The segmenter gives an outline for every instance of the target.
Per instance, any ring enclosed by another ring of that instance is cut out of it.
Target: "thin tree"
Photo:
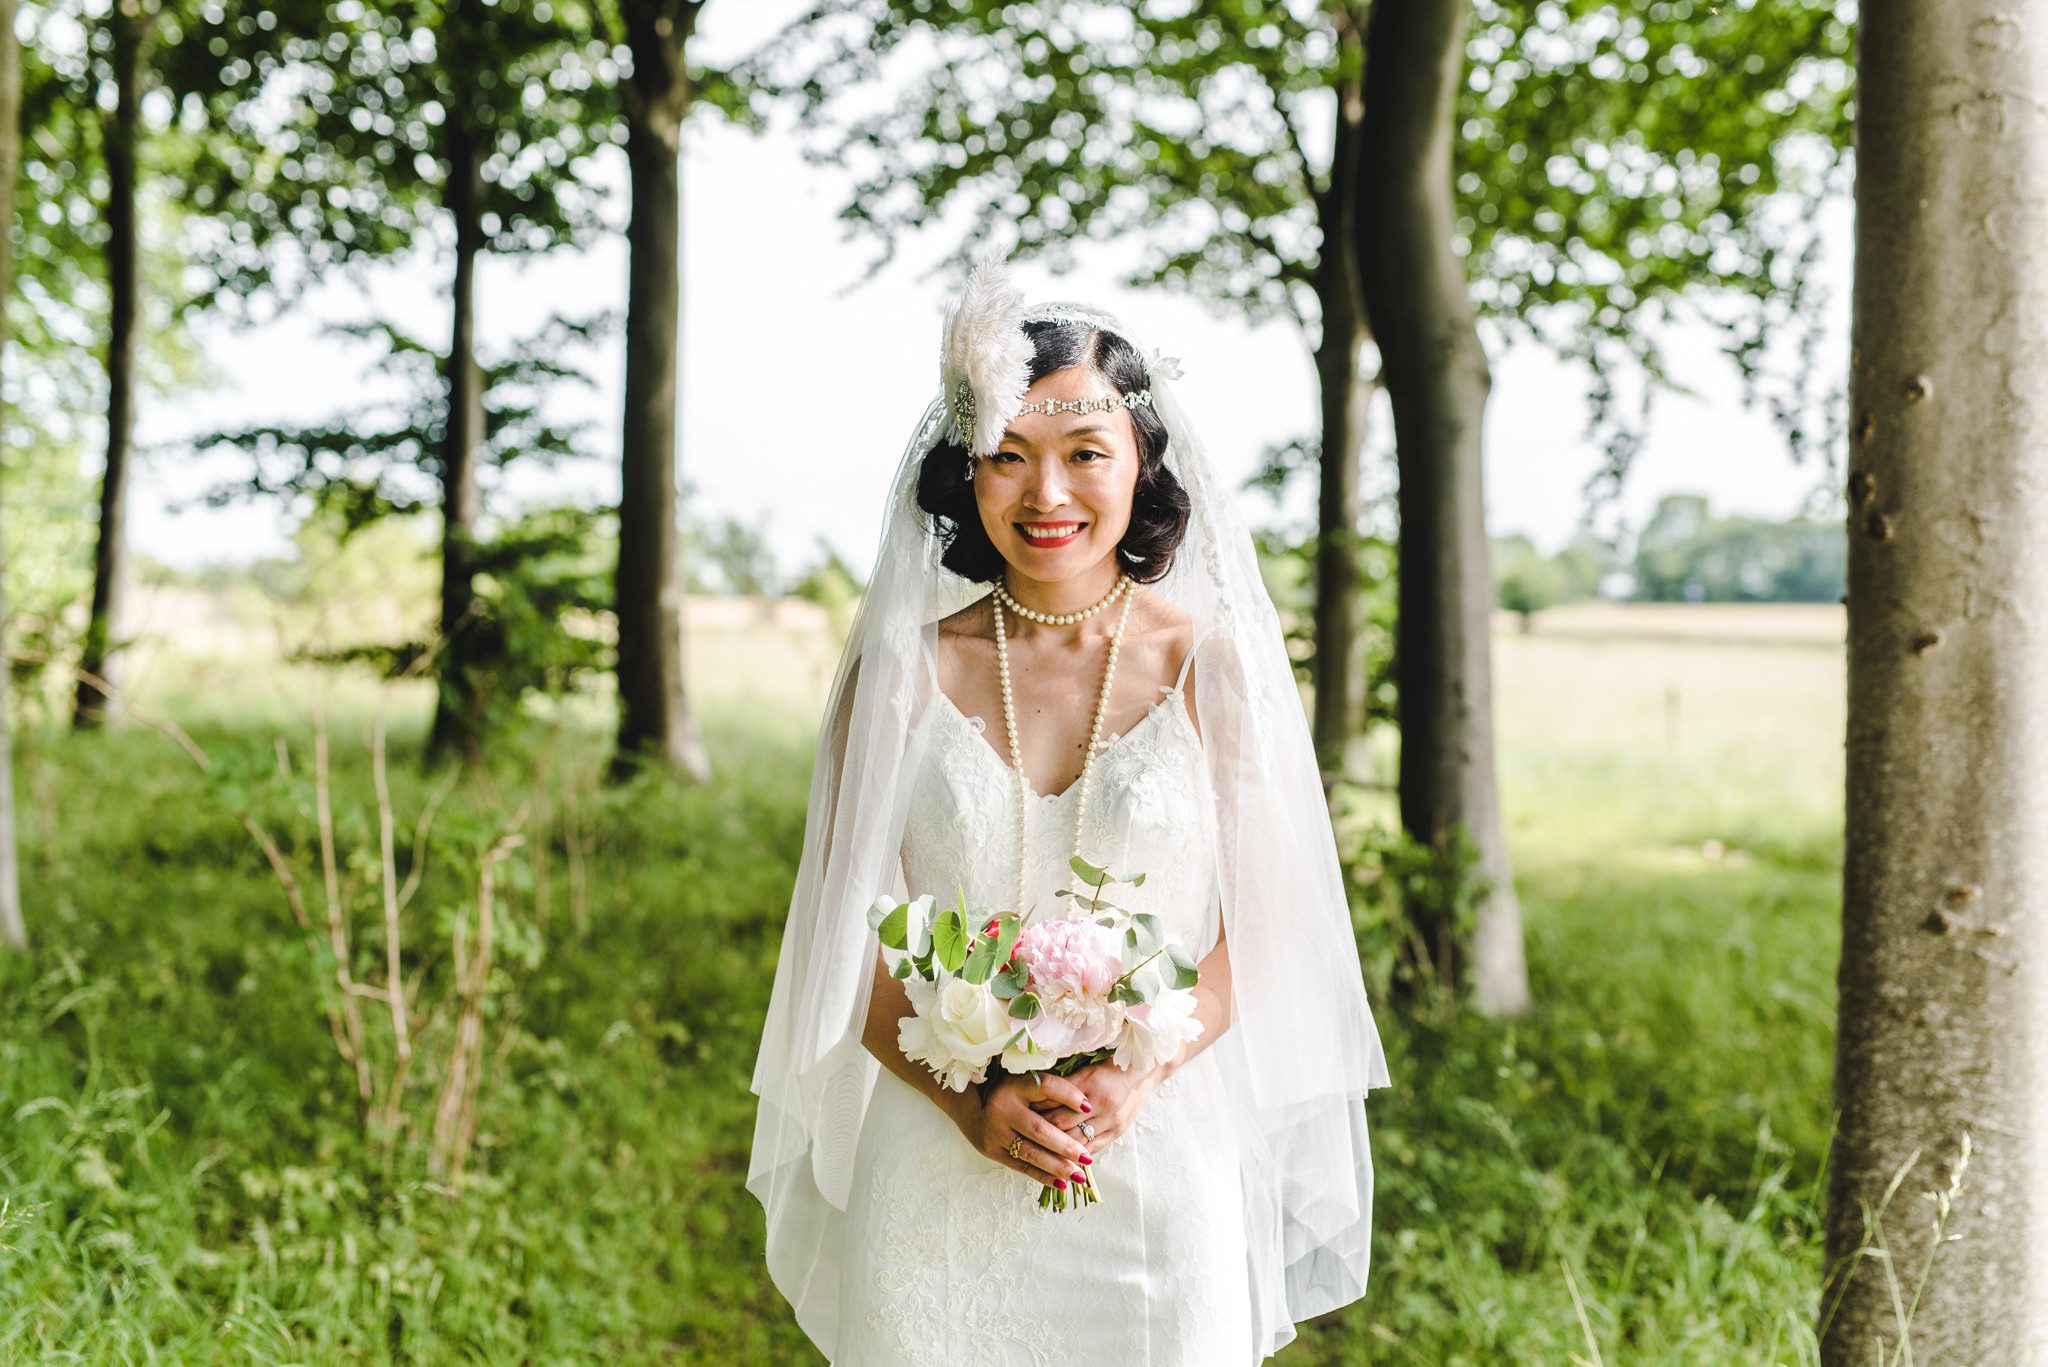
[[[1394,658],[1402,725],[1399,786],[1402,825],[1414,837],[1440,846],[1460,830],[1475,843],[1485,887],[1471,944],[1470,978],[1476,1004],[1489,1015],[1518,1012],[1529,1004],[1520,915],[1500,817],[1491,702],[1490,630],[1495,591],[1483,518],[1480,436],[1491,372],[1479,337],[1463,265],[1453,251],[1452,107],[1464,73],[1466,6],[1458,0],[1376,6],[1372,19],[1355,223],[1367,308],[1382,357],[1398,435],[1401,572]],[[1466,952],[1443,906],[1414,909],[1429,921],[1418,930],[1441,981],[1464,981],[1457,959]]]
[[[276,25],[186,0],[115,0],[102,7],[71,0],[40,1],[23,8],[37,48],[24,63],[24,124],[30,132],[28,189],[36,211],[19,225],[25,251],[20,264],[59,313],[103,334],[104,440],[92,587],[73,702],[73,726],[91,729],[102,721],[107,700],[95,679],[119,682],[118,642],[114,638],[127,576],[125,524],[138,402],[147,385],[144,361],[164,362],[174,353],[183,318],[212,297],[181,279],[192,243],[210,215],[206,185],[239,177],[256,154],[235,128],[243,103],[261,93],[240,76],[274,46]],[[233,230],[254,243],[271,235],[265,219],[237,218]],[[144,219],[170,241],[147,243]],[[145,116],[149,99],[178,115]]]
[[[369,6],[350,0],[283,0],[262,6],[281,38],[274,52],[252,57],[258,83],[284,76],[292,93],[263,131],[294,155],[265,159],[237,184],[221,186],[221,198],[279,226],[295,244],[298,280],[315,279],[332,265],[359,267],[410,252],[423,226],[449,251],[450,313],[441,373],[446,400],[432,455],[442,511],[439,684],[428,752],[480,754],[488,683],[478,641],[481,486],[489,426],[477,349],[477,276],[485,253],[531,253],[579,243],[605,226],[589,157],[611,141],[617,120],[610,96],[611,58],[588,5],[567,0],[399,0]],[[279,282],[280,256],[260,245],[229,240],[211,264],[227,291],[246,296]]]
[[[126,489],[133,436],[140,290],[137,223],[138,160],[143,144],[141,111],[145,66],[163,13],[149,0],[113,0],[100,26],[90,32],[107,59],[103,77],[112,94],[111,108],[103,113],[101,143],[107,188],[104,212],[109,324],[106,346],[107,424],[91,602],[81,658],[81,672],[113,682],[112,633],[124,587]],[[81,676],[75,691],[73,725],[82,728],[97,726],[108,701],[98,686]]]
[[[2040,532],[2048,510],[2048,302],[2039,285],[2041,242],[2048,241],[2047,1],[1875,0],[1862,8],[1858,78],[1855,276],[1851,333],[1845,851],[1834,1096],[1840,1119],[1829,1158],[1821,1358],[1830,1367],[1879,1363],[2019,1364],[2048,1353],[2048,1147],[2041,1128],[2042,1051],[2048,1048],[2048,961],[2033,948],[2048,925],[2048,734],[2040,709],[2048,677],[2048,551]]]
[[[15,29],[17,0],[0,0],[0,230],[0,310],[0,356],[8,352],[5,302],[13,295],[13,227],[20,162],[22,91],[20,54]],[[12,765],[12,708],[8,684],[11,671],[0,657],[0,944],[20,950],[26,946],[26,932],[19,891],[19,866]],[[0,623],[7,620],[4,571],[7,561],[4,545],[0,547]]]
[[[681,131],[697,91],[685,55],[703,0],[618,0],[619,15],[633,63],[621,91],[632,202],[628,229],[629,267],[618,557],[615,580],[620,718],[610,773],[616,780],[652,763],[700,784],[711,779],[710,757],[686,697],[681,654],[682,585],[678,561],[677,447],[681,288]]]

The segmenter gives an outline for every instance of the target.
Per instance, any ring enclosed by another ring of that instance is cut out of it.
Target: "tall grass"
[[[459,1184],[434,1179],[420,1155],[380,1162],[311,991],[320,976],[260,854],[186,758],[154,732],[23,736],[18,760],[32,953],[0,957],[0,1362],[818,1362],[764,1273],[759,1210],[742,1187],[753,1115],[749,1079],[797,852],[827,644],[758,636],[696,642],[693,669],[720,778],[710,790],[599,787],[607,698],[565,708],[561,770],[579,814],[535,832],[552,853],[545,954],[494,984],[474,1156]],[[1819,649],[1552,639],[1501,638],[1502,766],[1537,1007],[1526,1019],[1423,1027],[1378,1008],[1396,1085],[1371,1098],[1377,1180],[1375,1265],[1364,1301],[1310,1323],[1278,1360],[1303,1363],[1805,1363],[1815,1361],[1821,1159],[1826,1140],[1839,803],[1838,655]],[[148,699],[254,770],[309,743],[308,673],[205,679],[165,670]],[[351,683],[330,688],[337,820],[375,824],[365,729],[379,692]],[[545,726],[450,801],[483,814],[534,773]],[[418,729],[392,734],[394,803],[416,811],[437,777],[417,765]],[[379,977],[380,914],[371,895],[358,908],[366,978]],[[459,880],[430,869],[420,906],[460,904]],[[585,918],[571,916],[570,854],[581,858]],[[420,698],[398,696],[391,715],[421,717]]]

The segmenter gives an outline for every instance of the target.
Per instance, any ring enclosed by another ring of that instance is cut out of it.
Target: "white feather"
[[[944,318],[941,361],[941,379],[954,437],[977,456],[994,452],[1007,425],[1023,406],[1034,347],[1021,328],[1024,311],[1023,293],[1012,285],[1002,249],[993,247],[976,261],[959,296],[948,305]],[[959,396],[963,382],[972,396],[972,430],[962,430]]]

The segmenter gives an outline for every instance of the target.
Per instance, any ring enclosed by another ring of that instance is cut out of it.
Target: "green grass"
[[[456,833],[541,792],[535,843],[549,852],[545,931],[530,859],[506,896],[513,951],[503,956],[486,1025],[490,1073],[471,1178],[456,1190],[429,1177],[412,1138],[386,1164],[368,1142],[318,1006],[319,972],[257,850],[184,755],[153,731],[23,736],[17,763],[32,953],[0,957],[0,1362],[819,1362],[764,1274],[759,1209],[743,1188],[753,1109],[747,1086],[802,828],[821,651],[776,642],[769,672],[705,667],[771,647],[736,640],[696,657],[719,782],[712,790],[597,788],[604,700],[573,709],[553,750],[542,728],[449,804]],[[1811,649],[1500,638],[1502,772],[1537,1007],[1523,1020],[1420,1027],[1377,1007],[1396,1085],[1372,1095],[1377,1190],[1375,1264],[1366,1300],[1306,1325],[1281,1363],[1811,1363],[1837,928],[1840,655]],[[260,776],[282,728],[299,778],[310,754],[307,673],[237,683],[168,671],[151,699]],[[375,695],[353,684],[331,690],[337,809],[345,846],[374,832],[364,726]],[[468,886],[452,863],[433,861],[417,905],[425,1002],[448,986],[438,955]],[[396,807],[408,822],[433,784],[416,763],[418,698],[393,701]],[[292,790],[258,786],[256,810],[302,860],[313,830]],[[569,792],[586,833],[587,924],[569,913]],[[437,1066],[425,1056],[414,1077],[426,1120]],[[363,935],[375,927],[374,898],[354,896]],[[421,1035],[424,1056],[446,1040],[438,1016]]]

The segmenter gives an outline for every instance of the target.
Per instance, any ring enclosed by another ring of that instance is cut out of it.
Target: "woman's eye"
[[[1102,453],[1084,449],[1075,453],[1075,458],[1088,457],[1095,459],[1107,459]]]

